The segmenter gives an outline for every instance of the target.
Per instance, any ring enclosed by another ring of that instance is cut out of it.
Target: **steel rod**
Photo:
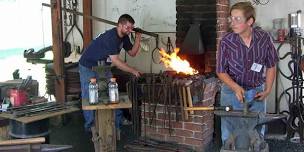
[[[64,11],[75,14],[81,16],[86,17],[84,18],[89,18],[89,19],[98,21],[109,24],[115,26],[119,25],[118,24],[118,23],[108,20],[94,16],[88,15],[86,15],[81,12],[75,11],[70,9],[64,8],[60,8]],[[159,35],[155,33],[150,32],[140,29],[138,32],[151,36],[158,38]],[[51,8],[52,6],[50,4],[42,3],[42,6],[49,7]]]

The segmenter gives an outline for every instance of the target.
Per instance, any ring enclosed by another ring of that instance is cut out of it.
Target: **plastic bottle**
[[[97,104],[98,102],[98,84],[96,83],[96,79],[91,79],[91,80],[89,84],[89,104]]]
[[[109,84],[108,83],[109,95],[109,99],[110,103],[118,103],[119,101],[118,85],[116,81],[116,78],[111,78]]]

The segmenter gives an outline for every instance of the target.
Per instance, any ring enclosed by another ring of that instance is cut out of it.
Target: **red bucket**
[[[27,102],[27,92],[25,90],[17,89],[11,89],[10,92],[10,100],[13,106],[16,107],[23,105],[25,105]]]

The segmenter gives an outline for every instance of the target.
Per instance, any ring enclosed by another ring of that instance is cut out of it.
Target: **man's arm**
[[[118,55],[110,55],[110,56],[112,63],[120,69],[127,72],[131,73],[137,77],[141,76],[140,75],[140,72],[137,70],[131,67],[121,60]]]
[[[240,102],[243,102],[243,98],[244,96],[245,90],[232,79],[231,78],[227,73],[217,73],[218,78],[222,81],[229,87],[234,91],[237,98]]]
[[[275,67],[267,68],[266,71],[266,77],[265,88],[263,92],[261,92],[257,93],[256,97],[259,97],[259,100],[262,100],[266,98],[271,92],[273,84],[276,74],[276,67],[274,66]]]
[[[141,37],[141,33],[136,32],[135,41],[133,45],[132,49],[127,51],[128,54],[133,57],[136,56],[137,52],[138,53],[140,46]]]

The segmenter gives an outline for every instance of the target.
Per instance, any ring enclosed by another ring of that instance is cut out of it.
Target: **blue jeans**
[[[89,83],[91,78],[95,78],[98,79],[98,74],[90,69],[80,64],[79,65],[80,80],[81,86],[81,95],[82,99],[86,99],[89,100]],[[83,110],[83,115],[85,120],[85,124],[84,125],[85,131],[90,131],[91,126],[94,124],[94,119],[95,111],[93,110]]]
[[[98,73],[97,73],[91,69],[81,65],[80,63],[79,65],[80,80],[81,86],[81,95],[82,99],[89,99],[89,82],[91,78],[96,78],[98,81],[99,76]],[[95,111],[93,110],[83,110],[83,115],[85,120],[85,124],[84,125],[85,131],[90,131],[90,129],[94,124],[95,115]],[[122,112],[120,109],[116,109],[118,110],[115,110],[115,125],[118,129],[121,126],[122,122]],[[103,77],[106,77],[108,80],[113,77],[111,71],[107,71]]]
[[[235,110],[243,110],[244,104],[239,101],[238,100],[233,90],[230,89],[227,85],[223,85],[221,89],[221,95],[220,100],[221,106],[232,106],[234,111]],[[256,112],[266,112],[266,104],[264,100],[262,101],[258,100],[254,100],[254,97],[257,92],[262,92],[264,89],[264,85],[260,86],[250,90],[245,91],[245,101],[249,103],[250,104],[249,111]],[[240,118],[234,117],[221,117],[221,130],[222,142],[224,143],[229,137],[232,132],[236,129],[238,129],[234,126],[238,126],[237,122],[241,120]],[[265,130],[265,126],[264,126],[260,128],[257,128],[261,134],[262,135],[264,135]]]

